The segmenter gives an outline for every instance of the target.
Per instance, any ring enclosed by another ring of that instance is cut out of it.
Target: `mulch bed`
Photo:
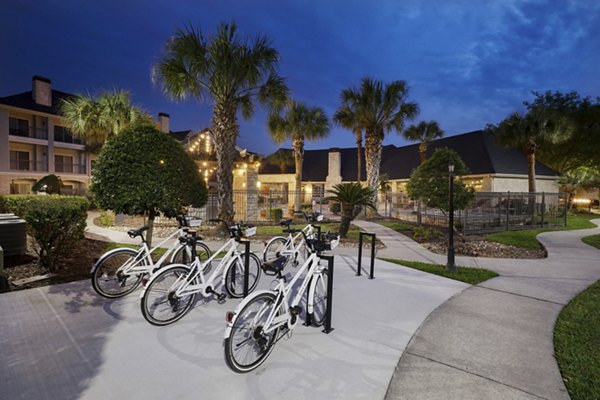
[[[32,245],[31,241],[28,241],[28,250],[26,255],[22,256],[13,256],[5,257],[5,273],[11,285],[11,290],[20,290],[68,282],[85,279],[89,279],[91,267],[96,258],[103,254],[106,248],[106,243],[101,241],[86,238],[79,242],[73,249],[71,253],[71,257],[64,262],[51,276],[46,279],[40,280],[19,285],[13,283],[20,280],[49,274],[48,270],[38,265]]]
[[[460,256],[496,258],[534,259],[545,258],[547,255],[544,249],[529,249],[516,247],[493,242],[487,241],[479,237],[466,237],[464,242],[462,239],[455,239],[455,255]],[[446,239],[421,243],[423,246],[434,253],[443,255],[447,254],[448,242]]]

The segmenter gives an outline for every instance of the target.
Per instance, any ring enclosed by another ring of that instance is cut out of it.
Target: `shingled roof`
[[[57,115],[59,114],[58,108],[61,102],[61,100],[76,97],[76,95],[56,90],[52,90],[52,106],[50,107],[39,104],[34,101],[32,91],[25,92],[5,97],[0,97],[0,104],[21,108],[34,111]]]
[[[471,175],[500,174],[527,175],[527,158],[517,150],[501,147],[497,144],[490,133],[482,131],[475,131],[467,133],[439,139],[429,144],[427,154],[429,158],[437,148],[449,148],[457,152],[471,171]],[[413,170],[420,164],[418,144],[399,147],[388,145],[383,147],[380,169],[380,174],[387,174],[390,179],[408,179]],[[328,155],[330,148],[320,150],[306,150],[304,154],[303,171],[303,181],[324,182],[328,173]],[[341,173],[343,181],[356,181],[357,153],[356,148],[343,148],[339,149],[341,160]],[[558,176],[557,172],[536,161],[536,174],[540,176]],[[264,164],[261,168],[260,174],[280,174],[279,168],[275,165]],[[362,179],[366,178],[364,155],[363,150],[362,175]],[[290,149],[281,149],[277,151],[293,151]],[[295,168],[290,167],[292,174]]]

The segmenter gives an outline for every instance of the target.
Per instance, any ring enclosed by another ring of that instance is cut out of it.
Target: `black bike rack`
[[[328,334],[334,330],[331,325],[332,319],[332,306],[333,288],[334,266],[334,255],[329,255],[327,256],[320,256],[320,258],[328,261],[328,270],[327,305],[326,314],[325,319],[324,328],[322,332]]]
[[[249,270],[250,250],[250,240],[247,240],[247,239],[240,242],[244,243],[245,248],[244,267],[244,285],[243,294],[244,298],[248,296],[249,286]]]
[[[359,235],[358,263],[358,265],[356,276],[361,276],[362,267],[362,261],[363,239],[364,236],[371,236],[371,251],[370,266],[370,270],[369,279],[374,279],[374,269],[375,253],[375,249],[376,233],[360,232]]]

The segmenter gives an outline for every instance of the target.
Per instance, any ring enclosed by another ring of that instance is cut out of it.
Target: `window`
[[[26,171],[30,170],[29,152],[25,151],[17,151],[11,150],[9,155],[10,159],[10,169],[13,170],[26,170]]]
[[[74,137],[69,129],[63,126],[55,125],[54,128],[54,140],[57,142],[71,143],[78,144],[82,144],[82,140],[80,138]]]
[[[55,155],[55,171],[58,172],[69,173],[73,173],[73,157],[71,156],[67,156]]]
[[[12,135],[28,137],[29,135],[29,121],[24,119],[9,117],[9,134]]]

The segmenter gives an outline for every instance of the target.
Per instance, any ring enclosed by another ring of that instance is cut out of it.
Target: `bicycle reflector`
[[[231,323],[235,315],[235,312],[229,311],[227,312],[226,313],[226,318],[225,318],[227,323]]]

